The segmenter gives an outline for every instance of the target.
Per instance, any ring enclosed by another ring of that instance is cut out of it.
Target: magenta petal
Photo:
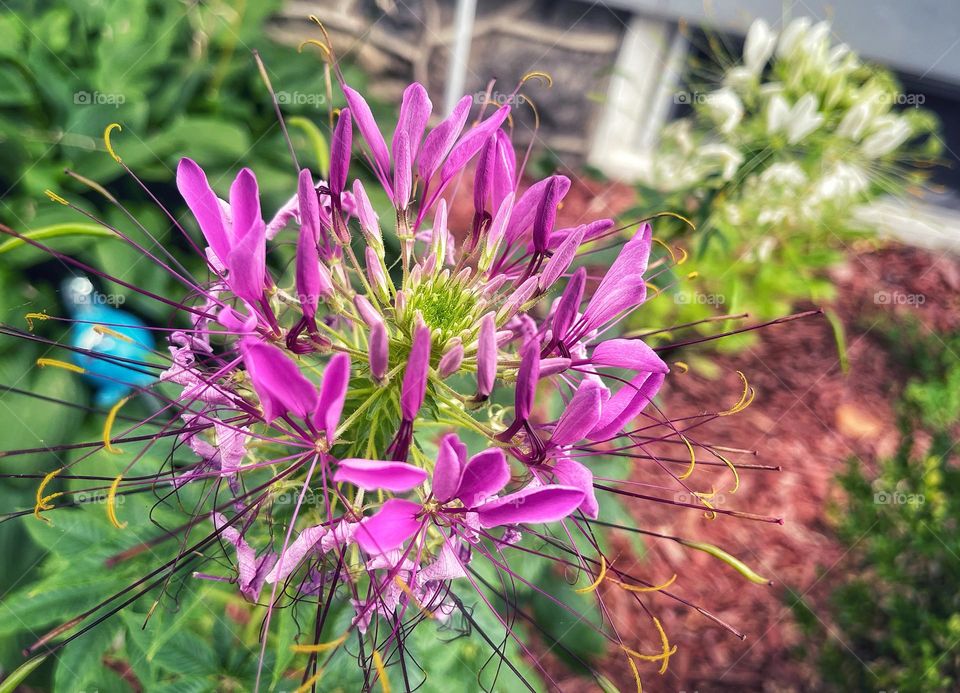
[[[403,492],[408,491],[420,485],[427,479],[428,475],[426,471],[413,465],[400,462],[350,458],[339,461],[333,480],[337,482],[349,482],[367,491],[380,490],[395,492]]]
[[[515,389],[515,412],[517,420],[527,420],[532,410],[539,375],[540,355],[540,346],[536,338],[531,338],[523,347],[521,353],[521,361],[517,377]]]
[[[477,396],[484,399],[490,395],[494,387],[498,358],[498,351],[496,339],[496,333],[495,314],[491,312],[484,315],[481,319],[478,341],[477,354]]]
[[[297,246],[295,277],[298,296],[305,316],[309,319],[313,319],[316,313],[320,295],[325,289],[319,266],[319,253],[317,247],[319,239],[319,206],[310,171],[304,168],[300,173],[298,184],[298,198],[301,223]]]
[[[468,117],[473,98],[465,95],[459,101],[449,116],[432,129],[425,139],[418,161],[418,173],[421,179],[428,181],[439,168],[448,154],[462,131]]]
[[[433,473],[432,486],[433,495],[439,502],[444,503],[455,497],[461,482],[463,468],[466,462],[466,447],[455,434],[447,434],[441,440]]]
[[[368,360],[372,376],[376,381],[381,381],[385,378],[389,365],[389,339],[384,322],[381,320],[370,325],[370,331],[368,339]]]
[[[324,370],[314,421],[316,426],[325,432],[328,442],[332,444],[336,430],[339,424],[350,379],[350,360],[348,355],[343,353],[336,353],[330,360]]]
[[[328,183],[332,198],[337,201],[346,187],[352,146],[352,125],[349,108],[345,108],[340,113],[331,139],[330,156],[330,169]]]
[[[412,190],[412,167],[411,144],[405,131],[401,130],[397,134],[394,144],[394,167],[393,190],[393,204],[398,209],[405,209],[410,199]]]
[[[240,342],[239,348],[254,389],[260,400],[265,420],[269,423],[281,415],[288,412],[305,419],[313,413],[318,403],[318,396],[314,385],[301,374],[296,364],[288,358],[281,349],[251,337],[245,337]]]
[[[409,151],[408,155],[411,163],[416,159],[424,132],[432,111],[432,104],[423,85],[415,82],[411,84],[404,90],[398,120],[393,139],[393,157],[395,162],[399,160],[397,145],[400,132],[404,133]]]
[[[639,339],[612,339],[599,344],[592,352],[591,361],[595,365],[629,369],[641,372],[650,372],[667,373],[669,368],[652,348]]]
[[[441,358],[438,364],[438,372],[441,378],[445,378],[457,372],[462,364],[464,353],[463,345],[459,341],[457,337],[458,341],[448,348]]]
[[[262,218],[257,181],[252,171],[248,168],[244,168],[238,174],[230,188],[230,206],[232,217],[233,234],[234,242],[252,232],[260,232],[265,234],[265,224]]]
[[[415,517],[423,507],[418,503],[402,499],[388,499],[376,514],[361,521],[354,536],[359,546],[369,554],[381,554],[401,546],[408,539],[418,532],[422,522]]]
[[[561,187],[558,176],[551,176],[545,188],[543,196],[539,201],[533,223],[532,240],[535,252],[542,253],[547,250],[548,240],[556,221],[557,207],[565,192]]]
[[[493,496],[503,489],[510,479],[510,469],[502,450],[498,448],[490,448],[475,455],[469,459],[464,467],[459,487],[455,496],[460,499],[466,508],[472,508]]]
[[[219,200],[211,188],[203,171],[197,163],[188,158],[182,158],[179,163],[177,173],[177,187],[194,216],[207,243],[223,264],[227,264],[231,245],[221,212]]]
[[[652,245],[652,230],[649,224],[644,224],[624,246],[616,259],[607,272],[597,289],[595,294],[600,294],[610,291],[620,284],[624,278],[640,278],[646,270]]]
[[[567,517],[579,507],[584,498],[584,492],[579,488],[567,486],[550,485],[527,488],[486,504],[476,509],[481,526],[486,528],[509,524],[554,522]]]
[[[595,441],[611,439],[617,436],[626,424],[638,415],[654,397],[659,390],[665,378],[664,373],[654,373],[650,374],[642,373],[635,377],[629,384],[625,384],[608,400],[604,403],[601,418],[595,429],[588,434],[589,439]]]
[[[425,394],[428,375],[431,345],[431,336],[429,328],[425,325],[420,325],[415,328],[411,349],[404,374],[401,393],[401,407],[403,419],[407,421],[413,421],[422,405]]]
[[[566,457],[560,457],[554,465],[554,473],[559,484],[578,488],[584,492],[584,498],[579,508],[588,518],[595,519],[599,516],[599,505],[597,501],[593,484],[593,473],[582,464]]]
[[[230,271],[228,281],[231,289],[234,293],[250,303],[255,303],[263,294],[266,275],[266,226],[261,216],[258,186],[252,171],[245,168],[239,172],[231,187],[230,194],[230,204],[233,228],[233,240],[231,250],[226,264]]]
[[[583,439],[597,424],[601,415],[601,407],[605,389],[597,380],[587,379],[583,380],[555,426],[550,442],[554,446],[560,446],[569,445]]]
[[[322,538],[329,532],[321,524],[304,529],[293,542],[289,544],[281,554],[278,561],[270,572],[266,575],[265,582],[269,584],[282,581],[296,570],[301,561],[318,547]]]
[[[539,289],[545,291],[550,288],[557,279],[567,270],[574,259],[584,237],[585,225],[581,225],[571,232],[546,264],[540,276]]]
[[[556,186],[553,194],[561,199],[569,189],[571,182],[566,176],[558,175],[540,181],[530,186],[515,203],[509,225],[507,227],[505,238],[507,245],[511,244],[524,234],[533,224],[536,218],[538,209],[552,181]]]
[[[484,121],[469,131],[463,137],[451,151],[449,157],[441,170],[441,180],[446,182],[453,178],[456,174],[463,170],[467,163],[483,148],[487,141],[501,125],[509,113],[511,108],[505,104]]]
[[[349,106],[350,112],[370,150],[379,177],[384,180],[390,169],[390,158],[385,141],[368,105],[361,95],[350,87],[343,85],[343,90]]]
[[[586,271],[585,267],[579,267],[569,281],[557,305],[553,319],[553,335],[555,340],[561,341],[565,338],[567,333],[577,316],[584,292],[586,279]]]
[[[581,333],[585,333],[604,325],[621,314],[644,302],[646,295],[646,283],[641,275],[634,275],[621,278],[616,284],[609,286],[603,292],[599,287],[595,292],[583,314],[584,327]]]

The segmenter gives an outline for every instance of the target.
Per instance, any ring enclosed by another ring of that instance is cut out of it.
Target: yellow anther
[[[97,324],[93,326],[92,330],[102,335],[106,335],[131,344],[136,343],[132,338],[106,326]]]
[[[380,654],[378,650],[374,649],[373,652],[373,663],[379,677],[383,693],[390,693],[391,688],[386,674],[386,670]]]
[[[688,439],[682,434],[678,434],[686,446],[690,455],[690,464],[686,471],[678,477],[679,480],[683,480],[689,477],[693,473],[696,463],[696,458],[694,448]]]
[[[683,255],[680,260],[676,262],[677,266],[684,264],[687,260],[689,256],[688,252],[681,246],[679,248]]]
[[[642,693],[643,691],[642,684],[638,669],[635,663],[628,653],[627,657],[628,663],[633,674],[637,687],[637,693]]]
[[[693,271],[689,273],[688,273],[686,277],[689,280],[697,279],[695,278],[699,277],[699,271]]]
[[[307,691],[312,691],[314,686],[320,679],[324,673],[325,669],[321,668],[315,674],[308,679],[299,687],[295,689],[295,693],[307,693]]]
[[[621,644],[621,648],[626,652],[628,656],[644,661],[661,661],[661,666],[659,673],[661,674],[665,673],[667,669],[669,659],[677,650],[676,646],[671,646],[664,630],[660,622],[656,617],[652,617],[655,626],[661,638],[662,652],[656,655],[652,655],[644,654],[629,648]]]
[[[682,361],[677,361],[672,364],[678,369],[679,374],[684,374],[688,372],[689,368],[688,364]]]
[[[103,140],[106,148],[111,157],[118,163],[122,163],[122,161],[113,148],[111,141],[111,134],[114,129],[122,132],[122,127],[117,123],[110,123],[104,130]]]
[[[103,442],[105,450],[113,454],[119,454],[123,451],[111,443],[111,430],[114,422],[119,411],[126,403],[129,399],[129,396],[118,401],[109,411],[106,418],[103,431]]]
[[[672,247],[668,244],[658,238],[652,238],[653,242],[661,246],[667,251],[670,256],[671,260],[675,265],[679,264],[676,260],[676,256]]]
[[[600,557],[601,563],[600,570],[595,581],[588,586],[583,588],[576,589],[575,592],[583,594],[591,592],[596,590],[606,577],[607,567],[605,558],[601,553]]]
[[[87,373],[85,369],[74,364],[60,360],[45,358],[38,358],[36,361],[36,365],[41,368],[49,366],[59,368],[73,372],[82,374]]]
[[[35,506],[33,515],[38,519],[49,523],[50,521],[41,515],[41,511],[49,510],[55,507],[48,502],[64,494],[61,492],[56,492],[52,494],[44,496],[43,493],[46,487],[64,468],[61,467],[45,475],[37,489]]]
[[[734,464],[726,457],[718,453],[714,452],[713,454],[726,464],[734,476],[734,485],[732,489],[727,492],[734,493],[739,489],[740,481],[739,474]]]
[[[659,585],[646,587],[627,584],[619,581],[615,584],[626,591],[640,593],[655,592],[663,590],[671,586],[677,580],[677,574],[675,574],[665,582]]]
[[[298,52],[302,52],[303,48],[307,45],[312,45],[320,48],[324,55],[325,59],[331,62],[333,61],[333,56],[328,46],[321,42],[315,39],[307,39],[298,46]]]
[[[24,315],[28,326],[28,330],[32,332],[34,328],[33,320],[38,320],[43,321],[51,318],[45,313],[41,313],[31,312]]]
[[[63,205],[69,205],[69,202],[65,199],[51,190],[47,189],[44,192],[47,197],[53,201],[59,203]]]
[[[741,380],[743,385],[743,390],[740,398],[736,404],[729,409],[718,413],[719,416],[726,416],[735,414],[747,408],[752,402],[755,396],[755,390],[750,388],[746,377],[741,371],[736,371]]]
[[[410,601],[415,604],[424,616],[428,618],[435,618],[435,614],[419,602],[406,582],[398,575],[394,577],[394,581],[407,596]]]
[[[127,526],[127,522],[120,523],[116,514],[116,496],[119,484],[123,477],[121,473],[113,481],[109,489],[107,496],[106,512],[111,524],[118,529],[123,529]]]
[[[299,653],[319,653],[334,649],[338,647],[345,642],[349,634],[349,630],[342,635],[334,640],[326,642],[307,645],[296,644],[291,646],[291,651]]]
[[[553,84],[553,79],[548,73],[541,71],[533,71],[524,75],[520,80],[520,84],[524,84],[528,81],[535,79],[546,85],[549,89]]]

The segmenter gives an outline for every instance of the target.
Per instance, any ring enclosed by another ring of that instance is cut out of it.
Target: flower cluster
[[[857,206],[881,194],[898,193],[917,179],[917,171],[907,171],[902,164],[918,163],[937,154],[937,141],[929,136],[936,126],[930,115],[921,109],[922,95],[901,93],[891,73],[863,62],[845,45],[832,43],[827,21],[814,25],[805,17],[791,21],[778,36],[761,18],[752,23],[744,44],[742,61],[725,69],[720,86],[708,85],[688,99],[694,106],[694,115],[671,123],[664,131],[661,145],[646,174],[647,184],[661,192],[680,193],[711,202],[709,225],[723,228],[745,226],[759,231],[774,229],[800,230],[828,219],[831,226],[847,225]]]

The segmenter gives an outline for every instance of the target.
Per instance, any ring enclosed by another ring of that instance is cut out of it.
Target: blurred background
[[[752,407],[713,426],[711,434],[736,463],[770,468],[745,475],[740,489],[714,488],[712,504],[784,518],[782,527],[634,502],[626,520],[653,531],[698,538],[725,547],[775,583],[757,587],[708,557],[615,535],[621,567],[680,577],[675,591],[744,633],[742,641],[698,613],[667,602],[657,611],[678,650],[666,674],[644,679],[648,691],[957,690],[960,685],[960,483],[955,447],[960,432],[960,175],[960,5],[930,0],[895,2],[580,0],[249,0],[238,2],[161,0],[9,1],[0,4],[0,223],[160,295],[170,293],[169,277],[44,193],[50,189],[122,229],[131,223],[77,174],[106,188],[171,251],[196,266],[152,199],[106,155],[101,135],[112,121],[116,150],[176,217],[184,211],[173,180],[180,156],[196,158],[221,192],[242,165],[255,170],[268,211],[280,206],[296,186],[282,134],[251,51],[259,50],[294,144],[317,172],[326,170],[329,111],[342,105],[326,89],[321,55],[304,41],[318,37],[313,14],[328,28],[348,78],[387,120],[409,81],[423,82],[441,116],[465,93],[480,102],[512,103],[515,141],[530,147],[529,178],[560,170],[575,182],[561,212],[570,225],[610,215],[624,224],[664,212],[653,233],[689,259],[671,275],[657,279],[658,294],[627,329],[637,334],[693,321],[704,338],[803,310],[823,309],[823,315],[680,348],[669,355],[689,368],[669,380],[659,405],[674,415],[727,406],[740,394],[739,370],[759,392]],[[248,612],[224,599],[232,630],[186,608],[165,617],[162,643],[140,633],[132,619],[33,671],[21,690],[247,690],[256,633]],[[41,348],[0,336],[0,408],[4,449],[40,448],[3,471],[25,476],[1,481],[0,500],[8,509],[33,505],[46,445],[100,437],[103,416],[84,409],[97,395],[70,373],[34,367]],[[59,533],[28,517],[0,523],[0,677],[19,666],[21,647],[72,608],[78,596],[64,569],[76,553],[96,562],[106,540],[103,526],[62,524]],[[532,650],[566,691],[588,686],[576,658],[588,661],[624,691],[635,685],[622,657],[573,620],[532,596],[527,607],[565,653],[531,631]],[[26,311],[62,312],[63,265],[26,246],[0,241],[0,314],[4,323],[24,330]],[[120,286],[96,286],[129,314],[158,323],[168,317]],[[609,596],[621,622],[631,623],[630,605]]]

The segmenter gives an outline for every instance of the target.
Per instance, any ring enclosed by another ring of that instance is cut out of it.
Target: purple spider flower
[[[467,97],[431,128],[432,104],[420,83],[406,88],[389,147],[363,96],[348,86],[333,65],[348,106],[341,111],[332,132],[330,166],[325,180],[299,168],[287,202],[268,223],[263,220],[256,177],[248,168],[238,172],[225,201],[216,195],[199,163],[183,158],[175,180],[194,221],[178,229],[205,269],[193,277],[163,248],[155,251],[120,235],[184,287],[183,300],[162,297],[114,279],[171,311],[170,354],[162,364],[136,364],[160,376],[147,390],[162,408],[143,423],[108,415],[104,447],[129,440],[178,441],[169,466],[150,470],[139,456],[128,470],[101,489],[116,527],[116,494],[208,488],[181,527],[149,545],[152,552],[173,544],[176,558],[156,572],[166,577],[222,546],[236,570],[196,572],[197,579],[231,580],[245,599],[265,605],[263,648],[271,634],[271,616],[285,599],[317,606],[313,638],[324,632],[333,604],[351,609],[367,682],[387,676],[384,663],[402,662],[408,629],[422,620],[476,624],[463,600],[474,593],[474,608],[489,610],[521,652],[524,641],[493,604],[509,600],[475,570],[481,560],[493,567],[501,583],[540,589],[519,566],[534,560],[580,572],[601,601],[604,581],[627,590],[647,614],[652,598],[677,599],[608,560],[596,535],[605,528],[604,509],[618,497],[640,498],[686,509],[775,521],[709,505],[709,494],[688,486],[698,455],[737,472],[718,448],[699,438],[698,424],[747,407],[753,393],[745,383],[742,399],[730,409],[672,422],[653,402],[670,369],[660,355],[671,345],[649,346],[641,339],[616,337],[617,324],[646,301],[649,282],[669,264],[664,257],[650,264],[652,228],[641,223],[626,241],[610,219],[557,228],[560,208],[572,181],[556,174],[520,190],[523,174],[511,142],[510,106],[478,110],[468,127],[474,99]],[[700,503],[636,493],[628,473],[610,479],[612,459],[661,475]],[[468,228],[449,229],[456,181],[469,166],[474,168],[473,216]],[[662,652],[641,654],[610,625],[594,628],[630,660],[666,664],[673,652],[664,633]],[[367,191],[356,148],[393,208],[378,216]],[[38,641],[37,650],[71,629],[87,630],[109,600]],[[345,639],[314,644],[303,685],[316,683],[318,653],[339,654]],[[655,445],[679,442],[691,455],[688,471],[676,472],[676,458],[661,459]],[[623,246],[607,272],[588,266],[585,251]],[[58,507],[43,488],[82,458],[49,473],[37,493],[37,517]],[[296,248],[293,263],[268,263],[267,239]],[[144,427],[160,423],[161,434],[143,437]],[[686,540],[627,527],[662,540]],[[561,595],[542,594],[567,610]]]

